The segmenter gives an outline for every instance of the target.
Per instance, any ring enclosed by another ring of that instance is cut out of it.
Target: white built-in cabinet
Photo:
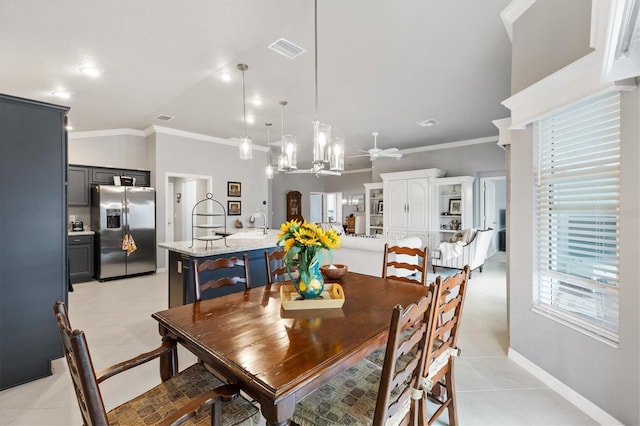
[[[432,227],[433,183],[435,179],[444,176],[445,172],[439,169],[425,169],[402,172],[380,174],[383,181],[384,207],[384,233],[389,236],[397,237],[418,236],[426,247],[430,242],[430,232]]]
[[[377,182],[375,183],[365,183],[365,231],[366,235],[384,235],[384,209],[383,186],[382,182]]]
[[[433,225],[431,247],[436,247],[441,241],[447,241],[459,230],[467,229],[473,227],[473,187],[474,177],[467,176],[439,178],[434,180],[433,216]]]

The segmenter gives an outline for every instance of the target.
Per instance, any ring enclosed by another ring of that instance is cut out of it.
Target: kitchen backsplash
[[[67,224],[69,228],[71,226],[71,222],[70,217],[75,215],[76,221],[82,221],[85,229],[90,230],[90,207],[69,206],[68,211],[69,219],[68,217]]]

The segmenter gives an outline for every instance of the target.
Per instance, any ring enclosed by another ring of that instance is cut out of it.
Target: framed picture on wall
[[[383,202],[384,204],[383,200],[379,200],[377,204],[377,214],[383,214],[384,211]]]
[[[230,216],[237,215],[241,215],[241,201],[228,201],[228,215]]]
[[[461,214],[461,199],[453,199],[449,200],[449,212],[447,212],[451,215],[457,215]]]
[[[241,183],[239,182],[228,182],[228,196],[231,197],[241,197]]]

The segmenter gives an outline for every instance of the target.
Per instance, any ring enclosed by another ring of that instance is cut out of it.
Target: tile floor
[[[487,262],[483,273],[474,272],[470,284],[462,321],[459,345],[462,349],[462,357],[456,361],[456,382],[458,393],[458,412],[460,425],[588,425],[597,423],[570,403],[523,370],[507,358],[508,338],[506,322],[506,299],[504,253],[500,253]],[[167,277],[165,272],[153,275],[104,283],[92,282],[75,285],[75,291],[69,295],[69,313],[73,327],[85,330],[96,370],[150,349],[160,344],[157,326],[150,313],[167,308]],[[52,376],[0,392],[0,425],[78,425],[82,423],[65,361],[59,359],[52,362]],[[157,363],[152,363],[135,369],[126,377],[116,377],[105,382],[101,388],[106,407],[110,409],[131,398],[159,382]],[[188,351],[181,350],[179,356],[181,368],[191,365],[196,359]],[[448,421],[445,413],[438,424],[446,425]]]

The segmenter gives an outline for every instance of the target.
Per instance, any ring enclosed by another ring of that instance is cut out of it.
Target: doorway
[[[505,251],[506,247],[504,243],[506,231],[506,178],[502,176],[484,177],[480,179],[480,225],[482,229],[490,228],[494,229],[494,234],[488,250],[487,257],[491,257],[499,251]]]
[[[323,222],[338,222],[342,224],[342,193],[340,192],[333,193],[311,192],[310,195],[310,222],[320,223]]]
[[[190,241],[192,237],[191,232],[191,215],[193,207],[197,201],[205,198],[207,193],[212,191],[213,184],[211,176],[185,174],[169,172],[165,174],[165,192],[166,196],[165,203],[165,242]],[[168,251],[166,251],[165,265],[168,265]]]

